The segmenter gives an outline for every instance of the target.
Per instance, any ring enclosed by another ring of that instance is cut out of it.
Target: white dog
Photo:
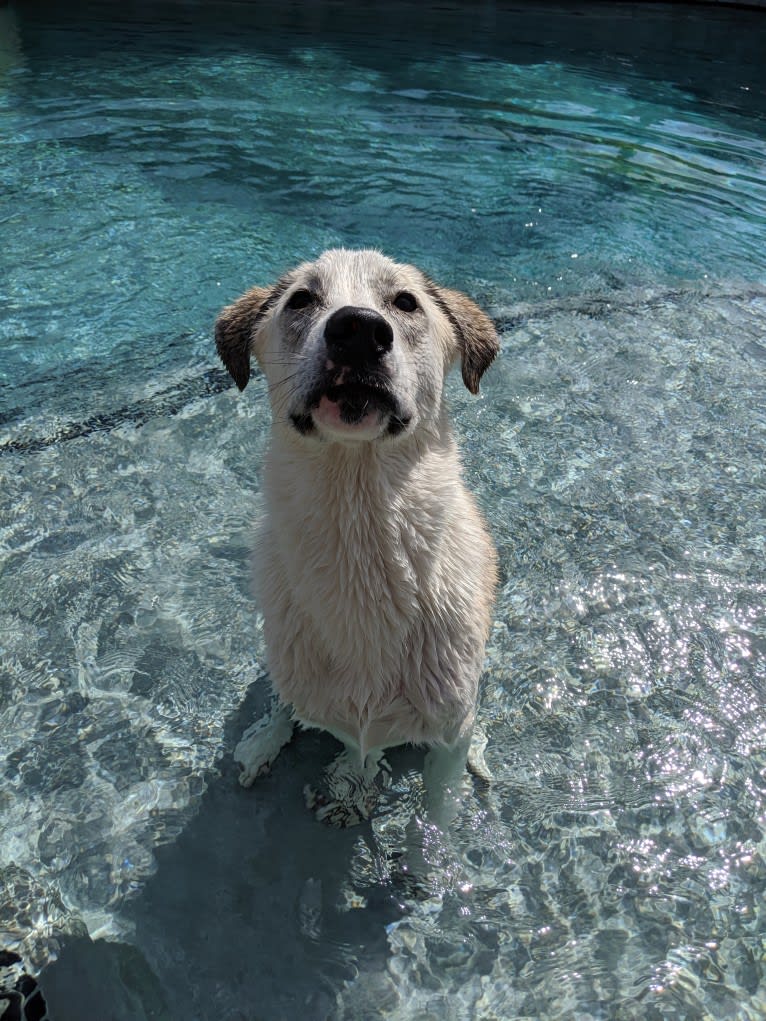
[[[339,249],[298,267],[269,288],[255,287],[221,312],[216,324],[217,351],[241,390],[248,384],[252,354],[267,377],[272,411],[272,436],[264,472],[265,516],[259,528],[256,562],[257,591],[263,613],[269,670],[279,701],[271,715],[248,729],[235,752],[245,787],[269,767],[297,724],[327,730],[347,747],[328,773],[333,800],[321,806],[320,816],[348,822],[369,814],[369,793],[385,748],[410,743],[429,746],[425,782],[438,799],[462,777],[471,742],[478,686],[496,584],[496,555],[481,515],[462,481],[459,457],[442,397],[444,377],[459,358],[464,382],[472,394],[499,349],[493,322],[465,295],[436,285],[418,269],[391,261],[376,251]],[[360,785],[364,796],[351,806],[351,796]]]

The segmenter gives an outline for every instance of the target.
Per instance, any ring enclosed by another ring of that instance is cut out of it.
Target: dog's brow
[[[253,328],[261,323],[265,316],[278,301],[284,293],[293,282],[292,277],[286,275],[280,278],[274,285],[258,311],[253,324]]]
[[[399,275],[394,271],[389,271],[380,274],[376,282],[384,293],[401,290],[404,286]]]
[[[423,271],[419,271],[421,278],[424,291],[434,302],[448,320],[458,336],[462,336],[462,329],[443,298],[439,285]]]
[[[312,293],[319,294],[323,293],[324,289],[321,277],[316,271],[312,271],[303,276],[295,276],[290,279],[291,284],[295,283],[311,291]]]
[[[288,289],[296,285],[310,290],[315,294],[321,297],[322,290],[319,276],[315,274],[308,275],[304,280],[292,273],[288,273],[279,278],[273,287],[269,295],[259,311],[257,318],[257,322],[261,321],[265,316],[279,301]]]

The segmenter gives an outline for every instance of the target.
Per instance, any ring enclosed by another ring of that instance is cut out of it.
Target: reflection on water
[[[281,9],[254,30],[246,4],[206,11],[184,4],[112,14],[96,1],[63,23],[58,7],[0,12],[15,31],[14,61],[3,63],[0,157],[10,203],[3,210],[0,400],[0,932],[42,981],[55,1019],[251,1016],[361,1018],[761,1018],[766,1010],[763,935],[766,659],[763,492],[766,323],[764,83],[754,18],[649,10],[626,51],[625,13],[462,12],[399,6],[363,27],[342,8],[312,7],[303,24]],[[504,349],[478,400],[448,385],[468,477],[488,514],[501,554],[502,580],[481,702],[494,785],[469,790],[452,836],[421,832],[429,876],[415,883],[407,865],[422,792],[417,751],[393,753],[394,780],[373,823],[344,833],[319,826],[303,807],[301,791],[333,753],[332,738],[303,734],[251,792],[237,787],[230,749],[268,694],[259,621],[249,594],[249,547],[268,421],[263,381],[237,396],[213,361],[210,327],[217,308],[245,288],[332,244],[376,244],[473,293],[496,317]],[[705,35],[738,56],[736,84],[711,57]],[[656,43],[658,25],[675,30],[675,56]]]

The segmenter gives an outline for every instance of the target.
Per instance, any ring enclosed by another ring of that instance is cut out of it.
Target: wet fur
[[[273,424],[263,481],[266,512],[258,528],[256,565],[257,592],[264,617],[269,671],[280,701],[300,724],[325,729],[343,741],[361,769],[388,747],[408,742],[456,750],[464,763],[474,719],[478,683],[496,585],[496,555],[481,515],[462,481],[459,456],[442,398],[443,378],[457,359],[467,386],[473,394],[499,347],[493,324],[468,297],[437,285],[414,267],[396,264],[376,252],[333,250],[293,271],[271,288],[254,288],[222,312],[215,327],[219,353],[241,389],[248,383],[251,355],[257,359],[269,383]],[[311,395],[324,371],[323,326],[334,309],[350,303],[377,311],[393,326],[394,347],[381,368],[405,426],[395,431],[381,411],[381,433],[368,440],[347,440],[316,427]],[[270,764],[280,745],[272,736],[265,752],[262,725],[238,750],[247,784]],[[289,296],[303,286],[318,296],[316,305],[301,315],[289,311]],[[404,289],[417,298],[418,312],[408,315],[392,305],[392,296]],[[285,709],[280,712],[281,738],[288,739]]]

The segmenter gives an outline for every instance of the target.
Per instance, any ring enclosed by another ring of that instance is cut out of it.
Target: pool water
[[[29,3],[0,7],[0,945],[16,953],[43,988],[52,1020],[234,1019],[760,1019],[766,1014],[766,434],[766,17],[759,11],[655,5],[514,5],[286,3]],[[250,595],[249,552],[269,417],[261,378],[240,396],[214,358],[211,327],[218,309],[251,285],[337,244],[378,247],[469,293],[495,317],[503,352],[473,399],[454,377],[447,386],[466,467],[500,550],[502,580],[481,695],[492,788],[469,787],[453,831],[444,839],[422,827],[420,753],[392,752],[393,781],[373,822],[344,832],[318,824],[300,793],[337,751],[328,735],[302,734],[251,791],[239,789],[231,749],[269,697],[261,626]],[[416,883],[403,869],[414,818],[421,830],[429,874]]]

